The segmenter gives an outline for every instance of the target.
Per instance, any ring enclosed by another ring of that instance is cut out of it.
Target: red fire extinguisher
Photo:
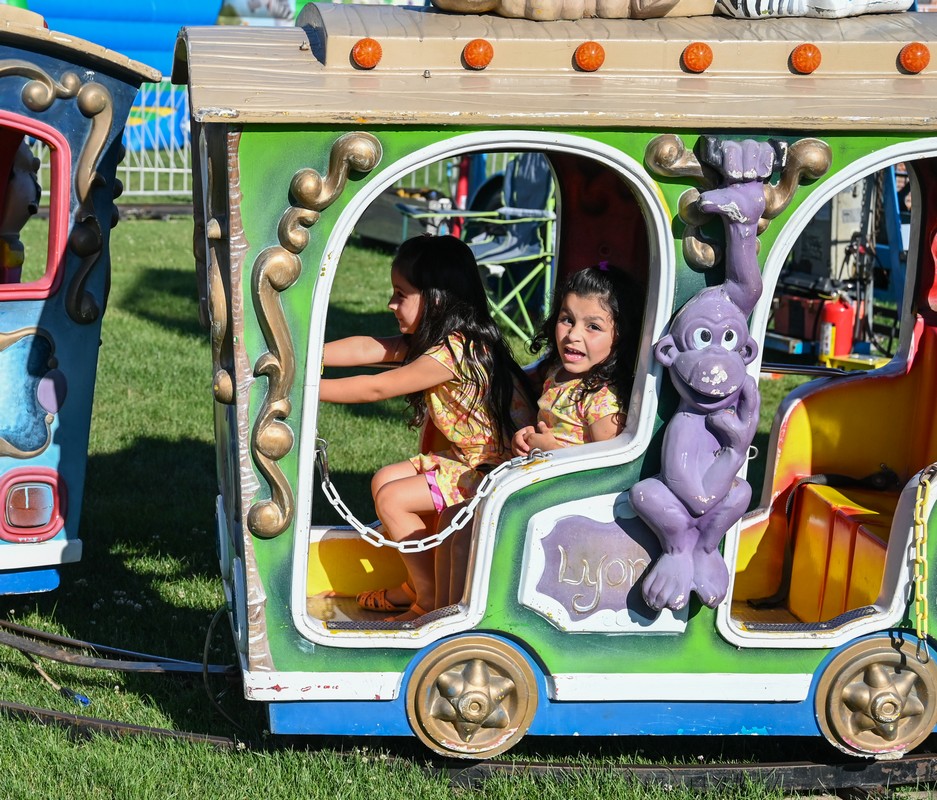
[[[853,328],[855,320],[855,310],[853,305],[844,295],[837,295],[823,304],[820,317],[819,358],[825,361],[832,357],[846,356],[851,352],[853,343]]]

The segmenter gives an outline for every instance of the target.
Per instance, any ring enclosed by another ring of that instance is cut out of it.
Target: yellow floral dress
[[[476,391],[464,362],[464,341],[461,335],[453,334],[443,343],[424,353],[453,372],[454,379],[426,391],[427,421],[435,426],[450,444],[444,451],[419,455],[409,460],[418,472],[426,476],[437,510],[471,499],[487,471],[510,457],[510,442],[501,441],[485,408],[483,398],[489,387],[483,385]],[[512,418],[518,427],[529,424],[532,413],[525,408],[516,391]]]
[[[592,441],[589,435],[589,426],[603,418],[620,412],[619,400],[613,389],[606,385],[589,394],[580,401],[579,396],[579,388],[582,382],[581,378],[560,382],[556,380],[560,367],[558,366],[549,372],[544,382],[542,393],[538,403],[538,422],[545,422],[550,428],[553,435],[562,446],[577,445]]]

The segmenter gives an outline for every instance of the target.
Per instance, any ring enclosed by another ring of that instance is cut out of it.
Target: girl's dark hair
[[[535,400],[528,378],[517,364],[489,310],[487,296],[474,255],[468,245],[453,236],[437,236],[423,235],[402,242],[392,263],[406,281],[420,291],[423,299],[423,314],[416,331],[406,337],[408,341],[407,363],[446,341],[455,332],[464,338],[463,362],[474,389],[473,403],[481,400],[496,428],[507,442],[516,430],[510,413],[517,380],[530,407],[535,407]],[[425,421],[427,410],[423,392],[407,396],[412,413],[410,425],[417,428]]]
[[[545,349],[543,360],[544,372],[560,362],[555,339],[556,326],[566,294],[574,294],[584,297],[596,297],[613,320],[617,339],[609,356],[585,375],[580,386],[578,402],[605,385],[609,385],[615,391],[620,403],[626,406],[630,394],[637,353],[637,345],[641,322],[642,301],[641,290],[625,272],[604,263],[572,273],[563,284],[555,290],[551,312],[530,344],[529,349],[534,355]]]

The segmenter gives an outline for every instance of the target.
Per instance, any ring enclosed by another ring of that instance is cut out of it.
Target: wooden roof
[[[694,128],[702,127],[806,130],[860,128],[937,130],[937,59],[918,76],[901,72],[897,57],[904,44],[923,41],[937,57],[937,14],[911,13],[869,15],[841,20],[793,19],[740,20],[709,16],[677,18],[538,22],[485,15],[475,16],[404,7],[308,4],[295,28],[201,27],[183,29],[177,42],[172,80],[190,84],[190,113],[201,122],[433,125]],[[794,74],[788,63],[793,47],[808,41],[820,47],[823,62],[813,75]],[[476,37],[489,40],[495,55],[489,67],[478,72],[464,68],[460,55],[465,44]],[[688,44],[699,40],[712,46],[713,64],[704,74],[690,74],[681,65],[680,55]],[[383,58],[373,70],[356,69],[349,58],[353,45],[366,35],[381,43]],[[575,48],[588,40],[602,44],[607,57],[599,70],[588,74],[573,67]]]

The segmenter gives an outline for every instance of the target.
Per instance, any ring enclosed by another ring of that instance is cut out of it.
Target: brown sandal
[[[402,624],[410,623],[430,613],[415,603],[403,612],[404,613],[384,618],[384,622],[398,622]],[[406,619],[401,619],[401,617],[409,617]]]
[[[405,582],[399,587],[407,597],[407,601],[401,604],[396,604],[387,599],[388,588],[360,592],[356,597],[356,602],[364,610],[383,613],[406,612],[411,608],[416,599],[415,591]]]

